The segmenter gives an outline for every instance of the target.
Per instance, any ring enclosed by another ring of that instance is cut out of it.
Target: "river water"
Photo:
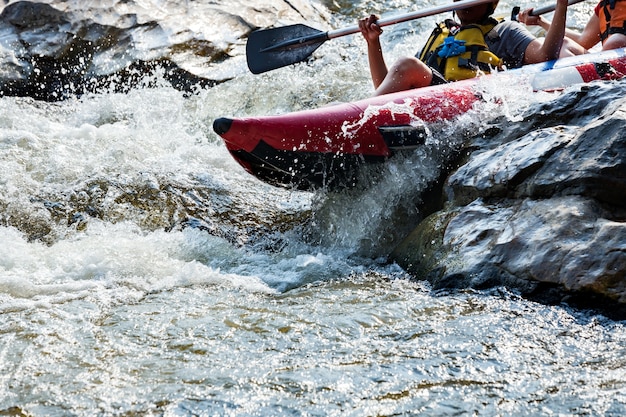
[[[210,127],[216,117],[279,113],[365,97],[371,91],[363,43],[354,36],[325,43],[314,62],[255,76],[241,70],[232,80],[187,96],[155,78],[156,87],[134,89],[126,94],[105,91],[52,103],[17,97],[0,97],[0,415],[41,416],[101,415],[226,416],[556,415],[617,416],[626,414],[626,323],[564,306],[546,306],[525,300],[506,290],[435,292],[385,260],[395,243],[419,221],[415,206],[419,191],[442,161],[437,150],[469,128],[481,130],[485,111],[498,116],[501,124],[531,116],[538,105],[561,99],[549,94],[519,94],[520,86],[486,86],[488,92],[500,98],[500,105],[475,112],[432,135],[430,148],[390,163],[372,188],[335,194],[299,192],[274,188],[252,178],[234,162]],[[435,3],[390,1],[326,1],[336,27],[354,24],[356,18],[370,12],[404,12]],[[387,28],[385,41],[391,58],[414,51],[438,17]],[[587,9],[580,4],[570,16],[572,27],[583,27]],[[616,83],[601,87],[618,95],[624,84]],[[504,14],[514,4],[499,2]]]

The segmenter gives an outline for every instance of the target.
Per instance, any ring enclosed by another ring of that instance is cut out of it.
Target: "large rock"
[[[231,78],[247,70],[245,64],[245,41],[250,32],[259,28],[305,21],[319,22],[322,27],[326,18],[324,11],[303,0],[279,1],[175,1],[157,2],[149,8],[136,1],[88,2],[77,0],[63,2],[47,0],[11,1],[0,7],[0,94],[7,95],[29,96],[46,100],[58,100],[76,94],[106,87],[117,91],[132,88],[146,75],[150,75],[158,69],[175,87],[185,90],[213,85]]]
[[[417,276],[433,283],[434,287],[483,288],[503,285],[519,290],[522,294],[546,301],[559,301],[565,297],[578,302],[594,301],[598,304],[609,300],[615,305],[626,306],[626,136],[623,129],[626,124],[626,100],[622,99],[611,106],[604,114],[582,128],[546,127],[489,150],[477,151],[446,182],[445,192],[448,200],[444,209],[433,214],[423,222],[392,252],[392,259]]]

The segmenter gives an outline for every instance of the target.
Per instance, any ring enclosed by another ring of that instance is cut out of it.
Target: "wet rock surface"
[[[486,149],[480,145],[460,167],[449,176],[444,187],[446,202],[444,208],[434,213],[417,227],[411,235],[394,250],[392,258],[416,276],[430,281],[437,288],[482,288],[505,286],[519,290],[524,295],[546,302],[567,302],[596,307],[609,305],[614,312],[624,315],[626,302],[626,136],[623,129],[626,124],[626,100],[621,99],[607,104],[602,114],[579,126],[547,125],[503,143],[497,143]]]
[[[304,1],[256,1],[252,3],[240,1],[216,2],[170,1],[160,7],[148,7],[139,2],[130,1],[94,2],[68,1],[63,3],[42,1],[10,1],[0,7],[0,95],[25,96],[53,102],[77,94],[105,89],[113,91],[127,91],[156,73],[176,88],[186,91],[213,85],[229,79],[246,70],[245,59],[245,41],[249,33],[255,29],[309,20],[323,22],[323,12]]]

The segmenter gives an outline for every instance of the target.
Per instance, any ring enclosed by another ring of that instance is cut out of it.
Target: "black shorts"
[[[443,84],[449,83],[448,82],[439,71],[434,68],[430,67],[430,68],[432,72],[432,79],[430,84],[431,86]]]

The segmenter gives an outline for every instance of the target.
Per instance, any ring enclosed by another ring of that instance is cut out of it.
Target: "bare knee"
[[[432,72],[430,68],[416,58],[412,57],[404,57],[397,60],[390,68],[386,77],[376,91],[374,95],[379,95],[427,86],[431,83],[432,77]]]
[[[393,72],[396,79],[401,79],[407,88],[415,88],[429,85],[432,79],[432,72],[429,67],[415,57],[403,57],[396,61],[389,72]]]
[[[425,73],[429,72],[428,67],[421,61],[414,57],[401,57],[392,65],[391,70],[399,74],[406,75],[422,75]]]
[[[565,37],[561,48],[559,57],[561,58],[570,56],[581,55],[586,53],[586,49],[576,42],[566,37]]]
[[[602,49],[604,50],[615,49],[619,48],[626,47],[626,35],[622,34],[611,34],[603,44]]]

